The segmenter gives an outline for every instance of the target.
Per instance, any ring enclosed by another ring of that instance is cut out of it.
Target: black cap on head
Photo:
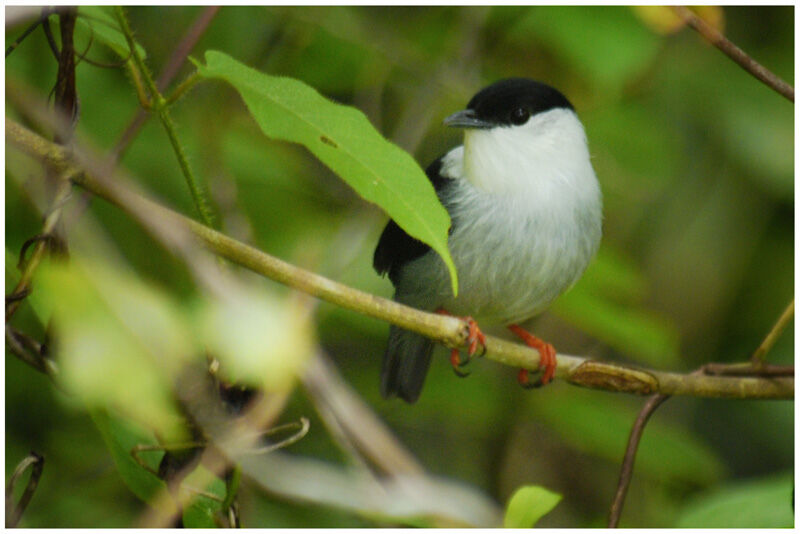
[[[498,81],[478,92],[469,102],[466,110],[453,115],[445,120],[445,125],[469,128],[488,128],[496,126],[511,126],[524,124],[532,116],[555,108],[575,109],[562,93],[546,84],[525,78],[511,78]]]

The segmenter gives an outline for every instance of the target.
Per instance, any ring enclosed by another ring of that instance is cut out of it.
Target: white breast
[[[432,309],[441,306],[458,315],[470,315],[483,322],[508,324],[522,321],[541,312],[560,294],[577,281],[597,249],[601,234],[602,204],[600,191],[590,160],[583,127],[572,110],[555,109],[532,117],[524,126],[466,131],[464,146],[450,151],[443,160],[442,174],[457,179],[442,199],[454,221],[449,244],[459,275],[459,296],[454,298],[449,289],[449,280],[441,258],[431,252],[408,265],[398,286],[398,300],[420,307]]]

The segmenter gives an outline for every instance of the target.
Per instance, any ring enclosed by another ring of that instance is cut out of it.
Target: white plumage
[[[576,282],[597,250],[601,238],[602,202],[599,186],[591,164],[584,129],[572,109],[557,108],[535,115],[525,125],[466,130],[464,144],[452,150],[443,158],[441,174],[458,181],[444,191],[442,201],[453,219],[453,231],[449,239],[449,247],[459,275],[459,295],[452,296],[447,271],[440,257],[432,251],[406,265],[397,284],[396,299],[418,308],[429,309],[440,306],[457,315],[471,315],[481,324],[507,324],[521,322],[543,311],[559,295]]]

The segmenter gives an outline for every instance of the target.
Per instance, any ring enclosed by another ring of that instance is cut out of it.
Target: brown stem
[[[29,456],[22,460],[17,466],[6,488],[6,520],[5,527],[12,528],[17,525],[29,503],[38,485],[43,469],[44,457],[32,451]],[[18,503],[15,505],[13,499],[13,493],[17,482],[24,472],[32,466],[30,477],[23,493]]]
[[[78,105],[75,72],[75,56],[73,38],[75,22],[77,17],[77,8],[72,7],[59,12],[62,44],[58,59],[57,78],[55,88],[55,106],[59,113],[69,119],[69,127],[56,129],[55,139],[58,144],[68,144],[72,136],[74,123],[77,119]],[[61,216],[63,206],[71,193],[71,185],[54,177],[57,183],[54,197],[48,213],[45,218],[41,234],[45,236],[54,236]],[[34,272],[43,258],[48,246],[53,241],[41,240],[36,242],[31,258],[23,270],[20,278],[12,294],[20,295],[29,293]],[[7,323],[13,316],[24,299],[14,299],[6,304],[5,318]]]
[[[794,102],[794,90],[792,86],[763,66],[729,40],[715,28],[708,24],[685,6],[672,6],[675,13],[702,36],[753,76],[792,102]]]
[[[651,396],[641,410],[631,431],[620,472],[620,476],[616,493],[610,511],[608,524],[608,528],[616,528],[618,525],[627,491],[632,478],[634,462],[639,443],[645,426],[653,413],[670,396],[659,393]]]

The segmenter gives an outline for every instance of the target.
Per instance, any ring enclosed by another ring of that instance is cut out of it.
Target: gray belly
[[[458,271],[459,293],[457,297],[452,296],[448,274],[441,258],[431,251],[404,267],[397,289],[396,299],[413,306],[432,310],[442,306],[455,315],[470,315],[480,322],[504,324],[520,322],[542,312],[563,292],[578,280],[596,251],[600,238],[600,213],[588,213],[577,206],[573,209],[566,209],[562,206],[530,206],[513,199],[488,198],[491,204],[473,200],[468,203],[470,209],[449,210],[458,215],[453,218],[453,231],[449,240],[449,246]]]

